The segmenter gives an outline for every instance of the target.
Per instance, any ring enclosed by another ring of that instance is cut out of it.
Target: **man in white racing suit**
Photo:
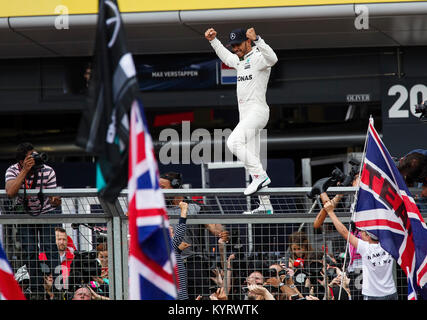
[[[266,101],[266,94],[267,86],[272,66],[279,60],[270,46],[266,44],[262,38],[256,34],[254,28],[233,30],[230,34],[229,39],[229,43],[232,47],[233,53],[223,46],[221,42],[216,38],[217,33],[212,27],[205,32],[205,38],[210,41],[211,45],[222,62],[228,66],[237,70],[237,94],[239,114],[239,122],[227,140],[227,146],[230,150],[245,166],[252,178],[252,183],[248,186],[244,192],[245,196],[253,194],[262,188],[268,185],[271,181],[266,172],[262,166],[260,158],[260,131],[266,126],[269,119],[269,107]],[[256,46],[251,46],[253,41]]]

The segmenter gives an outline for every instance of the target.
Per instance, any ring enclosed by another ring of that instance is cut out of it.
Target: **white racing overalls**
[[[237,55],[232,53],[216,38],[210,42],[217,55],[222,61],[226,65],[237,70],[237,93],[239,116],[239,122],[230,135],[227,141],[227,146],[232,153],[240,160],[251,175],[261,175],[266,173],[262,166],[260,156],[260,131],[266,126],[269,119],[269,107],[266,101],[266,92],[272,65],[276,63],[278,59],[272,48],[268,45],[258,36],[254,42],[256,46],[240,60]]]

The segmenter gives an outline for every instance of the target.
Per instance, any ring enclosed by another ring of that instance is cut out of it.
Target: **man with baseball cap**
[[[237,70],[237,94],[239,114],[239,122],[227,140],[227,146],[234,155],[240,160],[251,175],[252,183],[244,190],[244,195],[251,195],[272,182],[262,166],[260,158],[260,131],[266,126],[269,119],[269,107],[266,101],[266,91],[271,69],[278,59],[271,47],[256,33],[254,28],[233,30],[229,35],[229,44],[232,49],[233,53],[226,49],[216,37],[217,33],[212,27],[205,31],[205,37],[209,42],[222,62],[228,66]]]
[[[333,201],[327,201],[324,205],[324,207],[337,230],[344,239],[348,239],[350,243],[362,257],[362,293],[365,300],[397,300],[398,296],[393,276],[393,264],[394,258],[380,246],[378,237],[367,228],[358,228],[361,232],[361,239],[359,239],[348,231],[348,230],[340,221],[335,214]]]

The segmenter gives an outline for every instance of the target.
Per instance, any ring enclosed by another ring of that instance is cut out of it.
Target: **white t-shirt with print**
[[[362,256],[363,281],[362,286],[362,294],[368,296],[380,297],[390,295],[395,293],[396,289],[393,277],[393,257],[381,247],[379,243],[371,244],[358,238],[357,252]]]

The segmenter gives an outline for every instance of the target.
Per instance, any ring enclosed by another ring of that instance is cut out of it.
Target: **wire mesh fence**
[[[246,224],[231,224],[225,223],[224,228],[231,234],[227,243],[221,243],[220,238],[210,235],[205,238],[208,250],[194,250],[194,239],[188,239],[194,251],[184,258],[188,274],[188,291],[190,299],[196,299],[199,295],[206,299],[221,287],[225,288],[229,300],[245,300],[257,297],[248,293],[248,284],[261,284],[278,300],[287,300],[296,295],[295,299],[299,299],[309,295],[315,296],[321,299],[325,296],[324,257],[328,265],[326,289],[342,269],[346,241],[329,229],[324,240],[322,233],[310,233],[309,225],[300,229],[300,225],[291,223],[275,224],[254,223],[250,225]],[[353,299],[360,297],[361,286],[353,279],[351,288]],[[204,231],[205,225],[191,225],[192,234],[197,234],[195,230]],[[360,272],[356,268],[349,276],[355,278]],[[249,237],[252,237],[252,250],[249,244]],[[324,230],[332,228],[327,224]]]
[[[94,292],[94,297],[110,297],[108,270],[108,256],[107,226],[108,218],[99,201],[96,192],[92,191],[87,192],[59,190],[50,193],[46,192],[45,196],[61,196],[61,204],[49,212],[40,214],[37,208],[33,210],[22,206],[18,198],[10,200],[2,193],[0,213],[2,243],[16,278],[28,300],[72,300],[75,291],[82,286],[89,286]],[[30,198],[38,198],[30,195],[36,191],[28,191]]]
[[[214,299],[220,287],[229,300],[264,299],[272,297],[276,300],[300,299],[308,296],[323,299],[361,299],[362,273],[359,261],[346,246],[346,239],[341,238],[328,218],[320,229],[313,229],[313,221],[321,207],[320,200],[307,198],[308,188],[271,188],[251,197],[244,197],[241,189],[196,189],[164,190],[166,205],[171,225],[176,228],[180,214],[179,203],[182,199],[189,204],[185,236],[181,244],[181,254],[186,271],[188,299]],[[58,190],[45,191],[47,196],[61,196],[61,205],[51,212],[35,216],[21,211],[4,193],[0,194],[0,214],[2,243],[17,279],[28,299],[72,299],[77,290],[83,286],[90,287],[92,298],[126,299],[128,283],[127,268],[127,192],[123,191],[117,202],[111,206],[100,201],[95,190]],[[346,226],[350,226],[351,208],[354,198],[354,188],[330,188],[329,197],[339,193],[344,195],[336,209],[337,215]],[[400,299],[406,299],[406,277],[397,265],[394,270],[394,277]],[[341,291],[338,276],[345,266],[347,273]],[[248,288],[253,284],[260,284],[264,289],[256,294]],[[427,211],[421,204],[421,211],[425,219]]]

